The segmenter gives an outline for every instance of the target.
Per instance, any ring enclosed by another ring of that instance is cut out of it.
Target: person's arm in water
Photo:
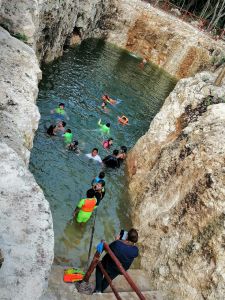
[[[101,125],[101,119],[99,119],[98,124],[102,129],[103,125],[102,123]]]

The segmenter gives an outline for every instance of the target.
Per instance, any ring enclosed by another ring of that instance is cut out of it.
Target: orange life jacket
[[[87,212],[91,212],[93,211],[95,206],[96,206],[97,201],[96,198],[86,198],[85,201],[84,205],[81,208],[82,211]]]

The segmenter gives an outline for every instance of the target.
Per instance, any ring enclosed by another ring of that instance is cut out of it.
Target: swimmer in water
[[[105,112],[108,113],[109,111],[106,106],[107,106],[107,102],[105,102],[103,101],[101,105],[101,109]]]
[[[139,67],[142,69],[144,69],[145,64],[146,66],[147,61],[144,57],[141,62],[140,64],[139,62]]]
[[[110,148],[113,144],[113,138],[109,138],[108,140],[103,141],[103,143],[102,144],[104,149],[108,151],[109,149],[110,151]]]
[[[127,147],[125,146],[121,146],[120,149],[119,154],[117,156],[117,160],[118,160],[120,164],[126,159],[127,155]]]
[[[113,168],[118,168],[120,167],[120,163],[118,159],[117,158],[117,157],[119,153],[119,151],[115,149],[116,150],[114,150],[112,155],[109,155],[103,159],[103,163],[104,163],[106,167]]]
[[[69,118],[65,110],[65,104],[63,103],[59,103],[58,107],[52,110],[51,109],[51,114],[55,114],[56,118],[60,120],[64,120],[66,118],[68,121],[69,119]]]
[[[63,137],[64,137],[64,141],[67,147],[69,147],[73,140],[73,135],[71,129],[67,129],[64,134]]]
[[[102,181],[106,182],[103,180],[105,176],[105,173],[102,171],[101,171],[98,176],[93,179],[91,183],[92,187],[101,181]]]
[[[101,157],[98,155],[98,149],[97,148],[93,148],[91,153],[85,155],[87,156],[87,157],[94,160],[100,162],[98,163],[102,163]]]
[[[111,98],[106,94],[102,96],[102,100],[105,102],[113,105],[114,103],[115,105],[117,101]]]
[[[80,150],[78,146],[78,144],[79,144],[77,140],[74,140],[73,142],[69,144],[68,149],[75,152],[76,154],[80,154],[81,151]]]
[[[103,198],[104,198],[105,194],[105,182],[104,180],[100,180],[99,182],[94,185],[93,184],[93,188],[95,192],[95,197],[97,200],[96,206],[98,206]]]
[[[60,121],[55,125],[50,125],[48,129],[47,130],[47,134],[51,136],[55,136],[58,132],[60,132],[64,133],[65,131],[66,122],[62,121]]]
[[[99,127],[100,125],[100,129],[102,133],[102,134],[107,135],[111,134],[110,133],[110,123],[102,124],[101,123],[101,118],[98,122]]]

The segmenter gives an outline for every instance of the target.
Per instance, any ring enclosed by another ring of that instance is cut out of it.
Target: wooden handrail
[[[104,268],[101,262],[98,262],[98,265],[104,276],[108,282],[113,292],[118,300],[122,300],[113,284],[111,279],[110,277]]]
[[[100,259],[100,255],[96,250],[96,252],[89,267],[84,276],[83,281],[88,282],[90,278],[90,277],[97,265],[98,265],[109,284],[112,289],[113,292],[118,300],[122,300],[113,284],[112,285],[112,281],[110,277],[99,260]],[[141,300],[147,300],[133,281],[129,274],[127,273],[118,259],[112,251],[109,246],[106,242],[103,242],[104,248],[104,249],[110,256],[112,260],[113,260],[120,272],[125,278],[131,287]]]

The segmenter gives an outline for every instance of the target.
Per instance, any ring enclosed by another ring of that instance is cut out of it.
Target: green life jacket
[[[66,114],[65,113],[65,110],[58,107],[58,108],[55,109],[55,113],[62,115]]]
[[[67,145],[68,144],[72,143],[73,138],[73,134],[68,132],[67,131],[64,135],[64,141]]]

